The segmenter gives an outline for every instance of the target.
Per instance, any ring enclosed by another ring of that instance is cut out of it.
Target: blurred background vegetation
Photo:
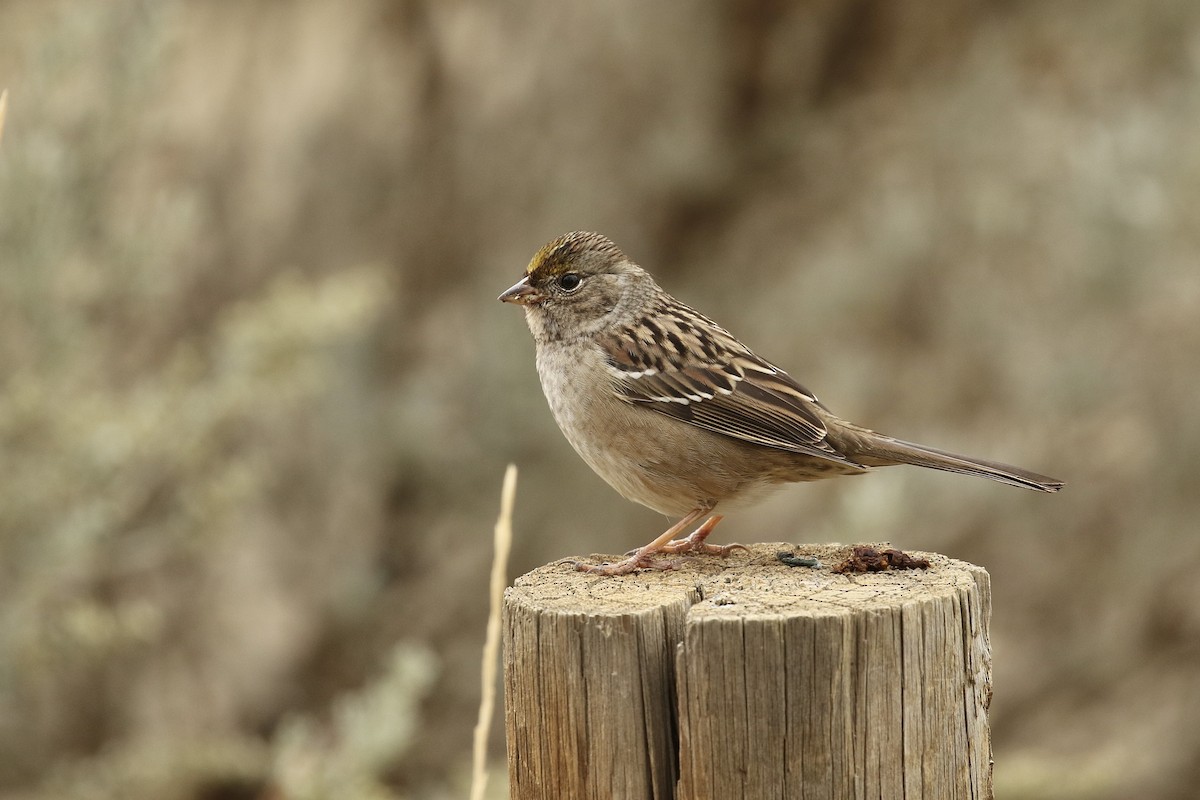
[[[542,242],[575,228],[604,231],[677,294],[792,371],[839,414],[896,435],[1028,466],[1068,480],[1066,492],[1051,497],[914,469],[793,488],[722,526],[728,541],[889,541],[982,563],[994,575],[995,779],[1004,798],[1187,798],[1200,786],[1200,413],[1200,145],[1200,5],[1189,0],[709,2],[350,0],[334,3],[9,0],[0,4],[0,86],[10,90],[0,178],[0,796],[19,798],[438,798],[463,796],[478,686],[490,537],[505,462],[521,465],[513,574],[570,554],[625,551],[661,529],[662,519],[617,497],[574,456],[545,410],[521,313],[495,301]],[[493,785],[503,784],[499,724]]]

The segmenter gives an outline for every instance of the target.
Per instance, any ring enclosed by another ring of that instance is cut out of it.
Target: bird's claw
[[[716,545],[701,541],[694,541],[690,538],[674,540],[661,547],[661,552],[675,554],[696,553],[726,557],[737,548],[749,553],[749,548],[743,545],[735,543],[726,545]]]
[[[672,541],[662,547],[658,552],[674,554],[675,555],[696,553],[726,557],[732,552],[737,549],[750,552],[748,547],[737,543],[725,545],[716,545],[705,542],[694,543],[686,539]],[[639,549],[632,549],[625,552],[624,556],[631,557],[637,553]]]
[[[574,562],[575,568],[579,571],[597,575],[612,576],[629,574],[640,569],[645,569],[663,571],[678,569],[680,565],[678,561],[674,560],[653,559],[649,553],[642,554],[634,550],[627,559],[614,563],[588,564],[578,561]]]

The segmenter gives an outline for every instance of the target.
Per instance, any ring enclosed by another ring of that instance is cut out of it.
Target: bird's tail
[[[897,464],[907,464],[962,474],[978,476],[1015,486],[1046,492],[1058,492],[1064,485],[1063,481],[1033,472],[1019,467],[958,454],[877,434],[858,439],[859,450],[850,456],[856,461],[869,466],[879,466]]]

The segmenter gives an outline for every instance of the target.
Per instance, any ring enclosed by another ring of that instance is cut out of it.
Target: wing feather
[[[710,320],[677,305],[639,323],[602,337],[599,342],[606,353],[616,393],[624,400],[720,434],[759,445],[856,465],[829,444],[816,397],[783,371],[759,357]]]

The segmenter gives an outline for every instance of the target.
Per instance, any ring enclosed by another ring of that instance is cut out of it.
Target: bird
[[[575,561],[578,570],[611,577],[646,569],[671,569],[679,563],[661,556],[698,552],[726,556],[743,545],[713,545],[705,540],[731,507],[747,505],[783,484],[862,474],[880,467],[905,464],[979,477],[1042,492],[1058,492],[1065,482],[1023,468],[946,451],[884,435],[839,418],[786,371],[758,355],[715,322],[666,292],[647,271],[628,258],[610,239],[596,232],[576,231],[555,238],[536,252],[519,281],[499,296],[500,301],[521,306],[535,344],[537,374],[555,421],[578,455],[623,497],[678,520],[659,536],[618,561],[593,564]]]

